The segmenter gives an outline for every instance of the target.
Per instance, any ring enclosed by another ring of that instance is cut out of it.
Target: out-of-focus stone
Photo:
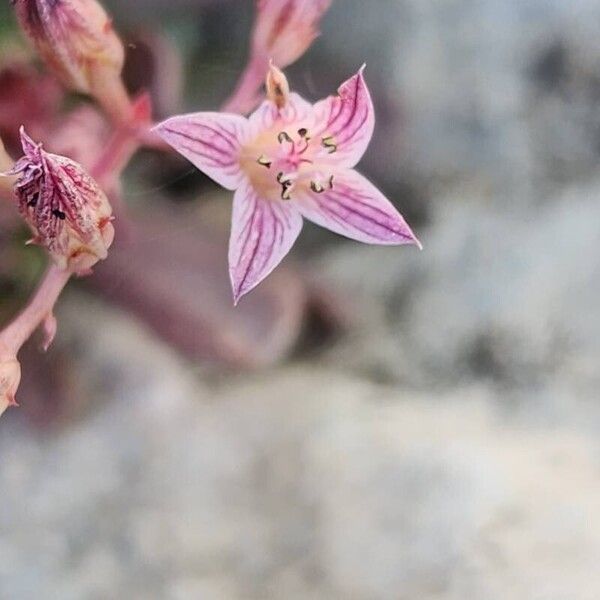
[[[453,600],[466,597],[525,600],[541,589],[545,598],[593,598],[600,593],[600,580],[590,575],[600,557],[600,530],[591,524],[600,498],[593,441],[566,428],[526,430],[489,409],[500,400],[487,388],[473,385],[435,398],[373,385],[329,372],[302,367],[214,386],[199,385],[187,369],[177,366],[167,348],[150,342],[147,360],[139,360],[135,345],[148,343],[144,333],[123,318],[112,333],[106,328],[77,359],[105,376],[123,360],[129,360],[124,378],[112,371],[109,403],[92,417],[57,436],[45,437],[2,422],[0,484],[4,491],[0,519],[0,574],[7,597],[35,598],[40,590],[58,590],[60,597],[87,597],[106,594],[175,597],[197,590],[216,598],[403,598],[435,598]],[[38,557],[34,581],[28,568],[32,556]]]

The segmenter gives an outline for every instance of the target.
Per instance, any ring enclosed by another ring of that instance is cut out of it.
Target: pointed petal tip
[[[423,251],[423,245],[419,239],[405,222],[406,231],[402,235],[403,239],[397,245],[415,246],[419,251]]]
[[[236,307],[238,306],[241,300],[246,294],[250,292],[252,288],[247,289],[243,290],[241,286],[233,280],[233,275],[231,275],[232,294],[233,300],[233,306]]]
[[[169,126],[171,124],[179,122],[181,119],[181,117],[176,115],[167,118],[153,125],[150,129],[151,132],[155,133],[160,136],[166,140],[165,131]]]
[[[157,123],[150,128],[150,131],[162,137],[161,133],[164,125],[166,121],[161,121],[163,122]]]
[[[341,88],[355,80],[357,77],[361,82],[366,88],[366,84],[364,72],[366,68],[366,63],[363,63],[356,72],[341,84],[340,87]]]

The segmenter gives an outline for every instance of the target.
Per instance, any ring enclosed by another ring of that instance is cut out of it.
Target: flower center
[[[246,149],[242,163],[255,189],[266,198],[285,201],[293,199],[294,193],[301,187],[320,194],[334,185],[334,174],[322,172],[325,156],[334,153],[337,149],[333,138],[328,137],[313,139],[308,129],[303,126],[294,131],[289,128],[267,132],[258,137],[252,145]]]

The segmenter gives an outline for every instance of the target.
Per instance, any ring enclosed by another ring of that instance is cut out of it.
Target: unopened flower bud
[[[289,98],[290,89],[288,81],[284,73],[271,62],[266,79],[266,84],[267,98],[277,105],[277,107],[281,109],[285,106]]]
[[[283,69],[291,64],[303,55],[318,35],[318,22],[331,4],[331,0],[257,0],[257,9],[258,13],[252,39],[254,56],[260,55],[270,58]]]
[[[114,237],[114,229],[112,225],[112,209],[106,196],[94,179],[79,164],[68,158],[43,151],[42,144],[37,144],[21,129],[21,138],[24,155],[6,175],[17,175],[13,190],[17,198],[19,211],[34,233],[33,242],[45,247],[58,267],[83,275],[100,260],[105,259]]]
[[[8,407],[17,405],[15,397],[21,378],[21,369],[17,358],[0,359],[0,416]]]
[[[47,65],[69,89],[95,97],[111,115],[116,117],[127,112],[128,100],[121,79],[124,60],[124,48],[120,39],[115,33],[110,19],[100,4],[95,0],[12,0],[19,23]]]

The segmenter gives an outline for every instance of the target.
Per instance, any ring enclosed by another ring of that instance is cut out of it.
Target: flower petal
[[[259,197],[249,182],[245,181],[235,193],[232,217],[232,226],[229,249],[229,267],[235,303],[269,275],[291,249],[302,228],[302,218],[291,202],[265,200]]]
[[[156,126],[154,130],[170,145],[203,172],[226,189],[233,190],[239,186],[243,176],[239,163],[239,153],[241,144],[245,141],[248,131],[248,120],[239,115],[205,112],[172,117]]]
[[[278,108],[275,103],[269,100],[264,101],[249,118],[250,128],[252,135],[257,136],[263,131],[269,130],[277,124],[283,126],[309,124],[313,119],[313,106],[296,93],[292,92],[289,96],[288,100],[283,108]]]
[[[372,137],[375,122],[374,109],[370,94],[363,76],[364,65],[356,74],[341,85],[338,90],[338,95],[327,98],[317,103],[314,108],[317,121],[316,128],[321,139],[326,141],[327,147],[336,150],[330,154],[330,159],[347,168],[353,168],[362,157]]]
[[[354,170],[348,170],[337,173],[332,181],[332,188],[324,189],[320,194],[307,188],[302,194],[297,192],[295,197],[296,205],[303,216],[319,225],[349,238],[366,243],[388,245],[412,244],[422,246],[404,219],[387,198],[372,184],[365,178]]]

